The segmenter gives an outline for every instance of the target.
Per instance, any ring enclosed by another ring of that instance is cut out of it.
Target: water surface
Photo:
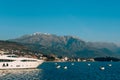
[[[71,62],[64,62],[60,63],[52,62],[46,62],[44,63],[37,68],[39,69],[25,69],[21,70],[23,69],[17,70],[19,69],[13,70],[0,70],[0,80],[120,80],[120,63],[118,62],[73,62],[75,63]],[[105,67],[105,70],[101,70],[100,68],[101,66]],[[108,66],[108,64],[112,64],[112,66]],[[68,69],[64,69],[65,65],[67,68]],[[57,66],[60,66],[60,68],[57,68]],[[90,66],[88,65],[89,63],[90,65]]]

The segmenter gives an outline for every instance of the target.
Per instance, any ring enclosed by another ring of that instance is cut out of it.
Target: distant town
[[[91,58],[86,58],[72,57],[70,58],[66,56],[67,57],[58,56],[51,54],[53,55],[46,55],[39,53],[27,52],[27,53],[23,51],[17,50],[4,49],[0,49],[0,55],[10,54],[14,54],[19,56],[20,57],[27,57],[31,58],[29,57],[45,60],[43,61],[47,61],[62,62],[68,62],[66,61],[75,62],[87,62],[102,61],[120,61],[120,59],[112,57],[105,57]]]

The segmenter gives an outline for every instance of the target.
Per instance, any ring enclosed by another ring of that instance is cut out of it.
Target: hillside
[[[30,48],[30,49],[35,51],[44,53],[45,54],[54,54],[60,56],[78,57],[98,57],[102,56],[100,57],[109,56],[115,56],[119,57],[119,54],[120,48],[115,45],[116,44],[108,43],[100,43],[86,42],[78,38],[71,36],[60,36],[44,33],[34,33],[34,34],[22,36],[22,37],[15,39],[11,39],[10,41],[21,43],[26,46]]]
[[[28,50],[28,48],[23,45],[19,43],[7,41],[4,41],[0,40],[0,49],[13,50],[23,50],[21,51],[26,50]]]

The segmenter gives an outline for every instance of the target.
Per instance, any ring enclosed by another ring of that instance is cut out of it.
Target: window
[[[6,65],[5,63],[1,66],[6,67],[10,66],[8,64],[8,62]]]
[[[23,62],[36,62],[36,60],[20,60]]]
[[[16,65],[16,67],[20,67],[20,65]]]
[[[11,56],[6,56],[8,57],[17,58],[19,56],[13,55],[9,55]]]
[[[15,60],[4,59],[0,59],[0,62],[13,62]]]

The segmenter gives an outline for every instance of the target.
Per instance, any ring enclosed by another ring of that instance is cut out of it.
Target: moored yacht
[[[19,69],[28,68],[36,68],[41,64],[43,63],[43,60],[36,59],[32,58],[18,57],[17,55],[7,55],[1,54],[0,57],[0,69],[17,69],[21,68]]]

